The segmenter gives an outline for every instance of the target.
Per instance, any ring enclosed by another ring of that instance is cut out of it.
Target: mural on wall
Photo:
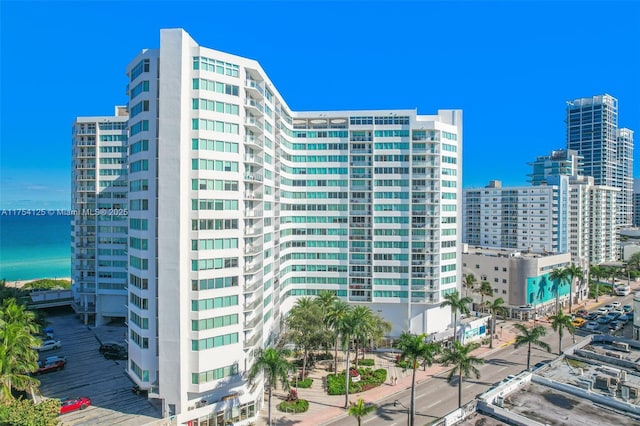
[[[559,282],[555,281],[549,279],[549,273],[534,277],[529,277],[527,280],[527,303],[534,306],[555,299],[556,295],[556,289],[559,293],[560,298],[561,297],[569,294],[569,285],[565,282],[560,286],[558,286]]]

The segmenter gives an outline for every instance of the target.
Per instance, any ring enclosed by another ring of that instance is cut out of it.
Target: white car
[[[606,308],[608,312],[609,311],[615,308],[614,307],[612,304],[608,304],[604,306],[605,310]]]
[[[600,307],[602,308],[598,308],[596,312],[600,315],[606,315],[609,311],[609,309],[605,307]]]
[[[597,322],[593,321],[589,321],[585,326],[586,329],[589,330],[595,330],[599,329],[599,325]]]
[[[61,341],[51,340],[45,340],[40,347],[36,348],[34,348],[38,351],[44,351],[57,349],[61,348]]]
[[[58,356],[57,355],[53,356],[50,356],[45,358],[43,361],[44,364],[52,364],[58,362],[62,362],[66,363],[66,357],[62,356]]]
[[[622,304],[618,301],[613,301],[615,302],[611,302],[611,305],[615,308],[619,308],[621,305]]]

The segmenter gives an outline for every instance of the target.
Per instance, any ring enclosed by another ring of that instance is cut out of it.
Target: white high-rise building
[[[584,160],[583,166],[584,174],[593,177],[595,185],[609,186],[620,189],[617,195],[617,214],[616,221],[618,227],[632,227],[633,203],[633,131],[623,128],[618,128],[618,100],[611,95],[605,94],[591,97],[580,98],[567,102],[567,149],[576,151]]]
[[[430,333],[444,330],[452,323],[449,310],[438,307],[444,295],[456,290],[460,277],[462,114],[460,110],[440,110],[436,115],[418,115],[415,110],[293,112],[256,61],[201,47],[182,29],[161,30],[160,48],[144,50],[127,66],[129,102],[128,174],[129,232],[129,374],[141,387],[150,389],[150,396],[162,399],[166,415],[176,415],[179,423],[206,419],[217,422],[250,420],[262,405],[263,385],[261,380],[250,386],[243,375],[252,365],[255,350],[276,342],[282,320],[298,296],[311,296],[328,289],[352,304],[365,303],[394,324],[393,335],[405,330]]]
[[[127,119],[128,115],[125,107],[115,107],[115,115],[100,117],[78,117],[72,127],[72,225],[71,230],[72,273],[74,300],[71,306],[86,324],[101,325],[117,318],[123,320],[127,317],[127,210],[127,194],[128,186],[126,164]]]

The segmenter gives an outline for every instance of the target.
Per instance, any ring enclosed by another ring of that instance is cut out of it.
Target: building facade
[[[561,149],[552,151],[549,155],[538,156],[535,161],[528,164],[532,166],[532,173],[529,175],[531,184],[537,186],[547,184],[550,177],[561,176],[575,176],[582,175],[582,159],[575,150],[565,150]]]
[[[566,234],[567,210],[561,206],[566,205],[567,191],[561,185],[502,187],[500,181],[492,181],[486,188],[472,188],[463,190],[463,242],[470,245],[491,248],[512,249],[520,251],[539,253],[559,253],[568,251]]]
[[[634,227],[640,227],[640,179],[634,179],[633,188],[633,215],[634,221],[633,223]]]
[[[128,114],[125,107],[115,107],[115,116],[95,117],[77,117],[72,127],[72,213],[71,234],[72,276],[74,300],[72,306],[85,324],[102,325],[115,319],[124,320],[127,316],[127,196],[128,188],[126,159],[127,127]]]
[[[484,301],[498,298],[502,298],[511,318],[525,320],[531,320],[554,311],[556,302],[556,290],[559,297],[559,304],[563,307],[569,303],[569,285],[560,285],[549,278],[549,274],[555,269],[567,267],[571,262],[571,257],[570,253],[550,254],[524,253],[514,250],[489,249],[469,246],[463,250],[462,259],[463,274],[472,274],[476,279],[478,283],[485,281],[490,283],[494,292],[494,297],[485,296]],[[574,299],[581,300],[587,296],[587,286],[574,285]],[[468,296],[473,297],[475,306],[481,306],[481,296],[473,292],[468,292]]]
[[[435,115],[418,115],[415,110],[293,112],[256,61],[201,47],[182,29],[161,30],[160,49],[145,49],[127,65],[129,102],[127,169],[128,185],[128,276],[129,376],[152,397],[162,400],[166,416],[176,416],[179,423],[207,420],[218,423],[251,421],[262,404],[263,382],[248,383],[244,374],[253,363],[256,350],[276,343],[284,317],[299,296],[312,296],[329,289],[351,304],[366,304],[395,325],[392,335],[405,330],[425,334],[445,330],[451,323],[450,309],[439,306],[443,296],[456,290],[461,277],[460,266],[462,138],[462,113],[458,110],[441,110]]]
[[[617,209],[616,224],[620,227],[630,227],[633,223],[633,133],[630,129],[618,128],[618,100],[607,94],[585,98],[580,98],[567,102],[567,149],[576,151],[584,159],[583,166],[584,174],[593,177],[595,185],[609,186],[620,189],[617,195]]]

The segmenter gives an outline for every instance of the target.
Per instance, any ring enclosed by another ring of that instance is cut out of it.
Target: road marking
[[[475,385],[475,383],[470,383],[463,388],[467,389]]]
[[[378,418],[376,417],[372,417],[362,422],[363,423],[365,424],[373,420]]]
[[[437,401],[426,407],[426,408],[430,408],[440,403],[441,402],[443,401],[441,400],[439,400]]]
[[[508,368],[508,366],[505,366],[503,367],[496,371],[500,372]]]
[[[425,393],[420,394],[416,396],[416,400],[418,398],[420,398],[427,395],[426,391]]]

